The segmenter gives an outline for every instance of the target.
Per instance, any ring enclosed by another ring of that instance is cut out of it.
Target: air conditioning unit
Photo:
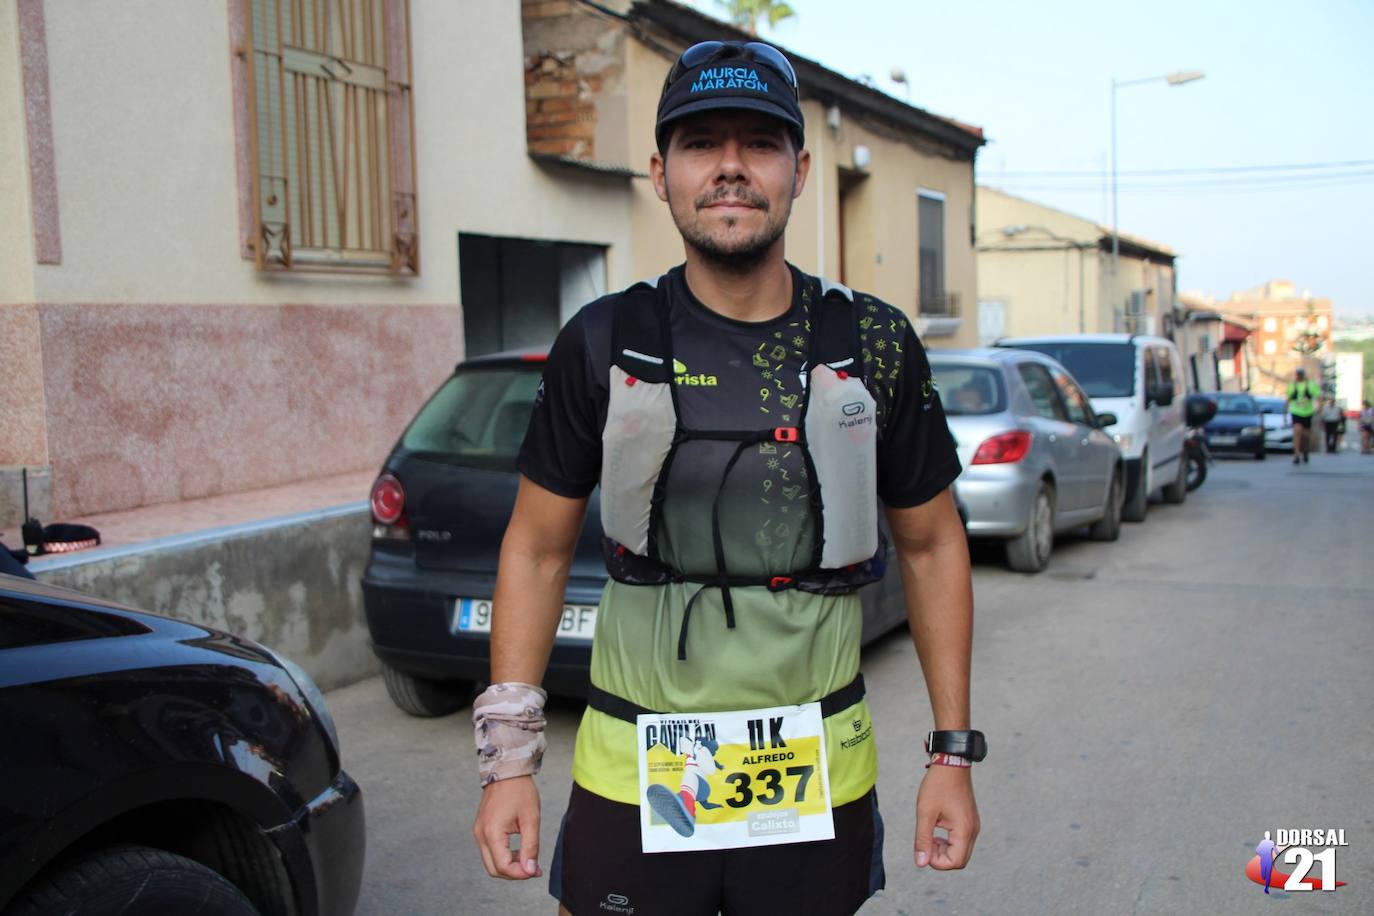
[[[1126,315],[1130,317],[1140,316],[1146,313],[1146,299],[1148,294],[1148,290],[1134,290],[1130,293],[1126,308]]]

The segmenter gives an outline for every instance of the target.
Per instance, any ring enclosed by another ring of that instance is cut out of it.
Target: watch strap
[[[933,730],[928,733],[926,741],[926,751],[932,754],[946,754],[964,758],[972,762],[979,762],[985,759],[987,751],[986,740],[982,732],[974,730]]]

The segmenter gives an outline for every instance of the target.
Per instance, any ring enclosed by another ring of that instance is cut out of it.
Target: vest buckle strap
[[[768,589],[773,592],[778,592],[793,587],[795,582],[794,578],[790,576],[773,576],[768,583]]]
[[[587,704],[590,708],[634,725],[638,715],[666,714],[662,711],[651,710],[607,691],[592,683],[588,687]],[[822,718],[828,718],[853,706],[866,697],[866,687],[863,676],[860,672],[851,682],[820,698]]]
[[[799,441],[799,427],[776,427],[773,431],[773,437],[775,441],[786,443],[795,443]]]

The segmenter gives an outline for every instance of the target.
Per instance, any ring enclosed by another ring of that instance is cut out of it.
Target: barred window
[[[923,315],[940,315],[954,317],[958,312],[952,305],[958,300],[946,296],[945,283],[945,197],[942,193],[920,189],[918,193],[918,259],[919,313]]]
[[[419,272],[418,220],[415,182],[408,0],[251,0],[252,53],[249,89],[253,141],[254,247],[258,269],[384,272],[415,275]]]

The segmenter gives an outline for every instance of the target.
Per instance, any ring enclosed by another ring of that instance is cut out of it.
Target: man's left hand
[[[915,860],[916,867],[929,866],[938,870],[963,869],[969,861],[980,827],[980,821],[972,789],[971,768],[952,767],[936,764],[928,769],[918,792],[916,814]],[[935,836],[936,827],[946,829],[947,837]]]

